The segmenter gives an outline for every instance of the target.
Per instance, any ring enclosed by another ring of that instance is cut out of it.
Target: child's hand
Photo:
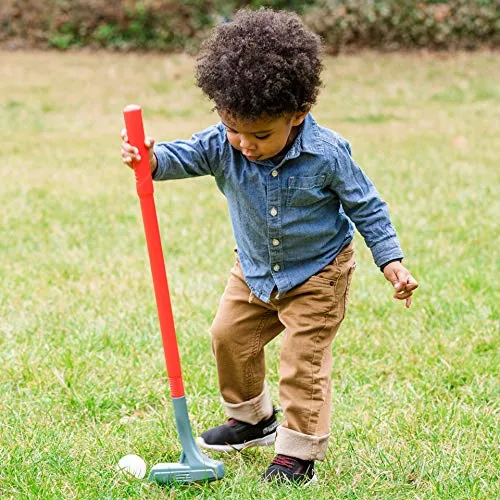
[[[126,129],[124,128],[121,132],[122,143],[121,148],[121,154],[122,160],[128,167],[133,168],[133,162],[139,162],[141,158],[140,157],[138,149],[129,144]],[[145,137],[145,145],[148,150],[150,168],[153,173],[157,166],[157,161],[156,157],[153,152],[154,148],[153,147],[155,142],[153,138],[149,137]]]
[[[412,277],[410,273],[400,262],[396,261],[388,264],[384,267],[384,275],[387,280],[391,282],[395,290],[394,298],[401,300],[406,300],[406,306],[408,309],[411,305],[411,298],[414,290],[419,286],[416,280]]]

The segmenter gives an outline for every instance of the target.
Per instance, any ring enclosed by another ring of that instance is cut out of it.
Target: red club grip
[[[123,110],[129,143],[138,149],[142,160],[134,166],[137,192],[139,196],[153,282],[167,370],[171,392],[171,396],[175,398],[184,396],[184,392],[180,362],[174,322],[159,229],[153,193],[153,185],[147,149],[144,144],[145,137],[141,109],[139,105],[129,105]]]

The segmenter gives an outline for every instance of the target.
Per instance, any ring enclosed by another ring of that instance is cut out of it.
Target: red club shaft
[[[141,107],[136,105],[129,105],[123,110],[129,143],[138,149],[142,161],[134,165],[137,193],[139,197],[147,244],[162,339],[166,365],[172,397],[176,398],[184,396],[184,391],[180,360],[166,272],[160,235],[154,199],[154,191],[147,149],[144,144],[145,138]]]

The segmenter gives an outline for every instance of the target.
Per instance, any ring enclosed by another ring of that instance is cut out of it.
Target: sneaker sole
[[[272,433],[262,438],[257,439],[238,444],[226,445],[217,445],[207,444],[202,437],[197,437],[196,442],[200,447],[217,451],[228,452],[241,451],[247,448],[253,447],[264,446],[269,446],[274,444],[276,437],[276,433]]]
[[[294,484],[303,488],[307,487],[312,486],[318,483],[318,479],[315,473],[307,482],[295,482],[290,480],[288,481],[284,479],[281,479],[263,480],[263,483],[268,484],[278,483],[279,485],[288,484]]]
[[[312,486],[313,485],[318,483],[318,479],[316,475],[314,474],[311,479],[302,485],[304,487]]]

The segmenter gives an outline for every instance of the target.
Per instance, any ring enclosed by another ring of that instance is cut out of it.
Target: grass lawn
[[[121,162],[119,153],[123,106],[134,101],[143,105],[147,133],[158,139],[184,138],[216,121],[211,106],[193,85],[193,60],[183,56],[0,52],[0,366],[0,496],[4,498],[417,498],[498,498],[499,449],[498,444],[498,327],[500,98],[498,53],[483,52],[452,55],[364,54],[327,60],[322,97],[313,112],[317,120],[350,139],[354,155],[389,204],[406,256],[406,264],[422,285],[409,311],[391,298],[392,293],[358,234],[358,264],[348,316],[334,345],[333,414],[329,455],[318,467],[319,485],[307,490],[261,486],[259,476],[274,454],[272,449],[249,450],[235,456],[213,455],[226,463],[227,477],[216,483],[167,488],[117,475],[114,465],[128,452],[142,455],[148,464],[177,461],[180,453],[170,401],[138,201],[132,173]],[[196,433],[223,421],[208,331],[233,260],[233,241],[225,201],[210,177],[156,184],[156,196],[192,425]],[[279,340],[268,348],[269,385],[276,399]]]

